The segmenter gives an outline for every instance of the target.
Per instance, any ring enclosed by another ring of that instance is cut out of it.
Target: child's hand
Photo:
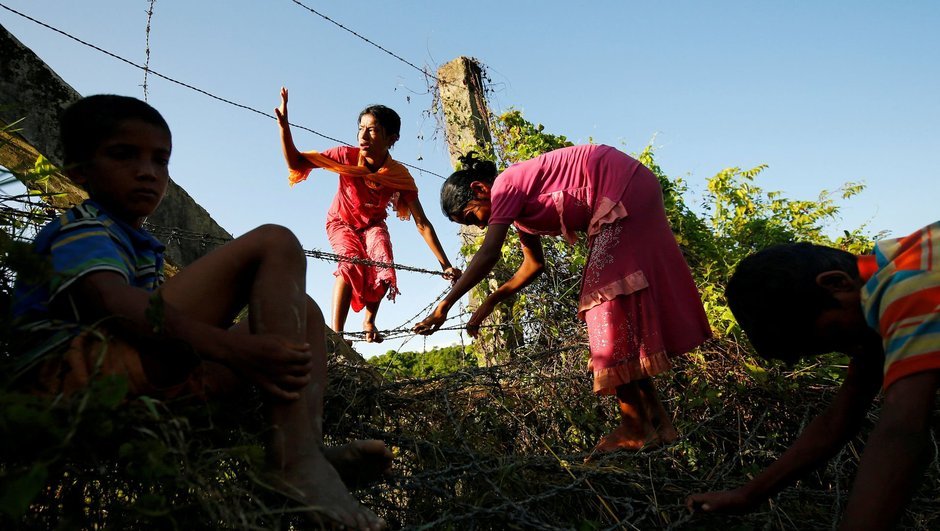
[[[281,97],[281,103],[279,108],[275,108],[274,112],[279,124],[282,128],[289,126],[287,105],[288,101],[288,90],[283,86],[280,93]]]
[[[474,338],[478,337],[481,324],[493,311],[493,306],[487,298],[474,312],[467,323],[466,328],[469,335]]]
[[[692,512],[711,512],[740,513],[750,511],[756,504],[741,487],[737,489],[693,494],[687,497],[685,503],[686,507]]]
[[[449,267],[443,271],[443,276],[444,278],[451,281],[452,284],[456,282],[460,277],[462,275],[462,271],[458,268],[454,267]]]
[[[229,355],[226,359],[235,370],[273,396],[286,400],[295,400],[301,397],[299,391],[310,383],[313,364],[309,344],[292,344],[280,336],[261,334],[238,334],[229,350]]]
[[[413,327],[413,332],[423,335],[430,335],[439,329],[446,320],[447,316],[447,310],[442,310],[440,305],[432,314]]]

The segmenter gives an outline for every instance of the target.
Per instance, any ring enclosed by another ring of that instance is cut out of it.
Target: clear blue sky
[[[669,175],[685,177],[700,196],[706,179],[724,167],[770,164],[758,184],[806,200],[848,181],[865,181],[868,190],[845,205],[840,223],[851,229],[866,222],[870,230],[904,234],[939,218],[940,176],[940,4],[928,1],[884,2],[857,1],[783,2],[760,1],[534,2],[303,2],[417,65],[433,69],[459,55],[475,56],[487,66],[493,82],[495,110],[516,106],[530,119],[573,141],[607,143],[634,153],[654,138],[660,164]],[[398,159],[446,176],[451,170],[444,141],[426,112],[432,104],[425,78],[414,69],[289,1],[201,0],[157,0],[150,37],[151,69],[212,93],[270,113],[282,84],[291,90],[291,121],[354,143],[358,111],[368,103],[385,103],[403,115],[402,137],[392,154]],[[175,135],[171,175],[228,231],[238,234],[270,221],[293,228],[306,248],[330,250],[322,225],[337,184],[336,176],[322,171],[289,190],[275,122],[150,76],[148,101],[165,115]],[[142,65],[145,57],[146,0],[0,0],[6,5]],[[0,23],[39,55],[67,82],[84,95],[106,92],[142,97],[143,72],[0,8]],[[401,271],[401,296],[396,304],[383,303],[378,327],[396,327],[432,301],[447,285],[443,279]],[[411,223],[389,220],[397,261],[433,270],[436,263]],[[452,260],[457,252],[456,226],[444,219],[436,202],[441,179],[417,172],[422,201]],[[333,265],[311,260],[307,291],[329,312]],[[409,340],[402,348],[412,350],[457,341],[455,333]],[[295,129],[295,138],[300,149],[326,149],[334,143]],[[402,339],[361,349],[371,355],[402,347]],[[358,330],[361,316],[350,315],[348,330]]]

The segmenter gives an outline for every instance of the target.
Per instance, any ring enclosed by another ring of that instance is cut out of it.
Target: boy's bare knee
[[[260,258],[270,258],[275,256],[286,257],[296,257],[306,263],[304,252],[296,235],[289,229],[283,226],[275,224],[265,224],[254,229],[240,238],[246,239],[256,255]]]
[[[295,234],[289,228],[276,224],[266,224],[258,227],[251,232],[263,241],[266,246],[275,247],[282,247],[298,250],[302,250],[301,245]]]

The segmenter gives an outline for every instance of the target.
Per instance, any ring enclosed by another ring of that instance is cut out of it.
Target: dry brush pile
[[[333,361],[325,430],[332,444],[356,438],[383,438],[396,452],[395,475],[390,481],[359,491],[358,496],[399,529],[821,529],[833,527],[844,505],[862,445],[855,440],[826,467],[749,515],[712,517],[690,516],[681,502],[688,493],[736,486],[773,459],[834,394],[840,359],[834,358],[787,373],[759,368],[735,343],[717,341],[678,362],[676,369],[656,380],[682,437],[676,444],[639,453],[617,453],[586,466],[582,462],[597,439],[616,424],[612,402],[592,395],[583,345],[576,343],[541,352],[517,351],[507,363],[419,380],[388,381],[377,377],[373,369]],[[163,403],[145,399],[124,400],[121,380],[104,380],[69,402],[53,403],[10,392],[2,393],[3,464],[0,468],[4,528],[41,529],[115,528],[136,529],[213,527],[239,529],[303,528],[298,510],[268,489],[263,479],[262,427],[257,397],[246,397],[242,404]],[[911,529],[935,529],[940,523],[940,504],[935,495],[940,474],[933,464],[902,525]],[[13,518],[17,503],[28,504]]]

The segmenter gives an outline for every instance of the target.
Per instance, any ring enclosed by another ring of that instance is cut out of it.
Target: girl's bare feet
[[[348,489],[357,489],[387,478],[391,473],[393,454],[382,440],[356,440],[344,445],[325,448],[323,452],[326,458],[336,470]]]
[[[363,329],[365,336],[366,342],[373,343],[380,343],[384,341],[384,337],[379,333],[375,326],[374,322],[367,321],[363,323]]]

